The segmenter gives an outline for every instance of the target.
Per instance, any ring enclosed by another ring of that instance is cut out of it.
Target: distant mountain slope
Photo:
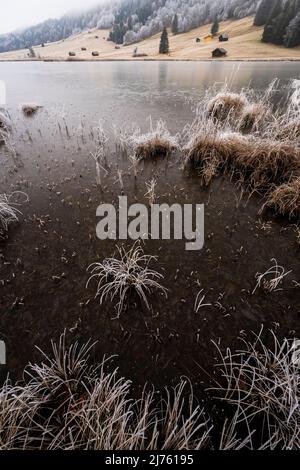
[[[101,6],[79,14],[66,15],[58,19],[50,19],[37,25],[25,29],[21,31],[11,33],[0,36],[0,52],[4,52],[9,51],[27,48],[31,46],[36,46],[45,43],[57,41],[67,38],[86,29],[96,27],[99,23],[99,27],[110,28],[115,20],[111,13],[111,7]]]
[[[240,19],[256,14],[254,24],[258,26],[264,26],[263,41],[290,47],[294,47],[300,44],[300,0],[107,0],[107,3],[80,14],[66,15],[59,19],[50,19],[38,25],[16,32],[0,36],[0,52],[18,50],[52,42],[59,41],[96,27],[111,30],[106,38],[118,44],[132,44],[153,36],[161,31],[164,26],[170,27],[173,23],[176,15],[176,33],[182,33],[212,22],[217,18],[220,21]]]
[[[255,13],[260,0],[109,0],[106,4],[77,15],[67,15],[59,19],[50,19],[38,25],[16,32],[0,36],[0,52],[23,49],[49,42],[59,41],[90,28],[113,28],[110,37],[114,42],[122,44],[123,42],[132,43],[154,35],[162,30],[164,26],[170,26],[174,15],[178,15],[178,32],[184,32],[212,21],[216,16],[220,20],[239,19]]]
[[[61,41],[34,48],[35,54],[43,60],[70,60],[69,55],[71,51],[77,55],[71,60],[133,60],[132,55],[136,45],[118,46],[106,40],[109,33],[109,29],[104,30],[94,29],[89,32],[84,32]],[[300,47],[288,49],[275,45],[263,43],[261,39],[263,26],[259,27],[253,26],[253,16],[238,20],[228,20],[220,23],[220,33],[227,33],[230,41],[222,43],[228,52],[228,56],[222,60],[271,60],[286,59],[293,60],[300,59]],[[159,55],[160,33],[141,41],[137,44],[138,52],[148,54],[145,59],[156,60],[201,60],[211,60],[211,51],[220,45],[217,37],[208,42],[204,42],[204,38],[210,32],[211,23],[181,34],[174,35],[169,31],[170,55]],[[27,50],[19,50],[0,54],[0,60],[28,60]],[[92,51],[99,51],[99,57],[92,57]],[[184,65],[182,65],[182,74],[186,73]],[[197,37],[201,39],[200,43],[196,41]]]

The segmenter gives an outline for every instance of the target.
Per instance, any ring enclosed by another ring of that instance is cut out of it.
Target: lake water
[[[113,120],[118,124],[127,121],[137,121],[142,124],[149,115],[156,119],[167,119],[171,128],[179,127],[185,121],[191,107],[186,105],[186,99],[196,100],[202,92],[217,82],[221,85],[227,82],[234,91],[250,86],[256,90],[264,90],[274,78],[279,78],[281,83],[279,92],[283,92],[289,80],[300,78],[300,65],[295,62],[176,62],[104,62],[97,63],[0,63],[0,79],[6,81],[7,91],[7,106],[12,109],[25,102],[35,102],[44,106],[48,110],[55,106],[65,107],[66,111],[74,116],[83,115],[95,120],[101,118],[109,123]]]
[[[109,169],[102,193],[95,184],[95,165],[89,154],[95,147],[92,130],[100,120],[110,133],[113,124],[118,126],[135,122],[145,130],[149,125],[149,119],[164,119],[172,132],[179,132],[185,124],[193,119],[192,108],[205,90],[217,81],[220,87],[227,81],[233,91],[249,86],[262,92],[275,77],[281,80],[277,93],[278,100],[287,92],[290,80],[300,78],[300,65],[295,62],[214,62],[104,62],[94,63],[0,63],[0,79],[5,81],[7,89],[7,108],[11,116],[16,157],[0,148],[0,193],[11,193],[18,190],[28,193],[29,201],[22,209],[21,223],[12,227],[8,241],[0,245],[0,340],[4,340],[7,346],[8,369],[18,377],[27,361],[41,358],[34,348],[35,344],[49,351],[50,338],[56,338],[66,328],[69,340],[91,338],[98,341],[94,359],[117,353],[122,373],[142,386],[146,379],[162,387],[182,374],[190,376],[196,385],[207,378],[198,365],[210,371],[217,355],[211,340],[231,346],[242,331],[259,330],[262,323],[271,328],[280,326],[280,335],[299,334],[299,291],[292,287],[292,280],[300,282],[299,264],[295,255],[296,246],[294,228],[269,214],[259,215],[260,199],[237,205],[238,196],[233,185],[222,178],[207,190],[201,189],[199,177],[182,173],[180,156],[142,166],[136,183],[131,173],[127,159],[117,159],[112,144],[108,155]],[[168,299],[155,295],[151,296],[152,312],[135,303],[118,320],[114,320],[110,303],[101,306],[92,298],[96,290],[84,288],[88,277],[86,270],[91,263],[112,255],[115,250],[115,241],[100,242],[95,235],[97,206],[102,202],[117,203],[120,192],[117,179],[117,166],[123,169],[125,193],[131,202],[145,202],[146,182],[154,176],[158,180],[157,194],[159,202],[206,203],[205,248],[199,252],[186,252],[183,241],[147,241],[144,251],[158,257],[157,269],[165,274],[164,284],[169,290]],[[269,269],[272,257],[292,272],[288,288],[269,297],[259,292],[252,296],[256,273]],[[32,102],[44,107],[32,118],[25,118],[20,111],[20,104]],[[194,302],[201,288],[209,305],[195,314]],[[268,230],[263,229],[262,222],[270,222]]]

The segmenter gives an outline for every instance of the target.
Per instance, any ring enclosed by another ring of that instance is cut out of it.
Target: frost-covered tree
[[[108,29],[112,27],[114,23],[115,19],[115,17],[113,13],[109,13],[109,14],[102,16],[97,22],[97,27],[100,29]]]
[[[178,16],[179,15],[175,14],[172,20],[171,30],[174,35],[178,34]]]

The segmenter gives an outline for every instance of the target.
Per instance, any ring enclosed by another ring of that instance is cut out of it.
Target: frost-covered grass
[[[23,112],[25,116],[29,117],[34,115],[41,107],[41,106],[31,103],[32,104],[28,103],[29,104],[23,104],[22,107],[22,112]]]
[[[199,174],[204,184],[209,185],[213,179],[222,174],[226,174],[239,185],[249,191],[267,195],[267,202],[264,206],[272,207],[276,212],[292,217],[299,214],[300,143],[299,136],[299,124],[300,102],[295,98],[296,90],[288,97],[287,101],[283,106],[283,111],[274,109],[271,104],[271,99],[279,83],[275,79],[262,95],[256,95],[250,90],[242,90],[240,94],[229,92],[226,86],[221,92],[216,93],[215,89],[209,90],[195,109],[195,120],[190,124],[186,125],[182,132],[181,143],[184,154],[184,169],[195,169]]]
[[[150,309],[148,298],[152,291],[160,291],[166,294],[166,289],[158,282],[163,279],[163,275],[152,269],[149,266],[151,262],[156,260],[156,257],[144,254],[144,250],[140,244],[136,243],[127,251],[124,246],[117,247],[118,257],[105,259],[102,263],[97,262],[89,266],[88,271],[92,274],[88,281],[87,286],[95,279],[97,283],[96,296],[100,301],[100,305],[108,299],[113,300],[117,299],[117,317],[119,317],[128,303],[130,298],[130,293],[135,292],[148,309]]]
[[[18,222],[21,212],[16,208],[16,203],[15,205],[12,201],[12,195],[9,195],[4,194],[0,195],[0,236],[1,238],[1,233],[5,233],[8,231],[9,225],[15,222]]]
[[[243,341],[243,345],[236,353],[227,348],[225,353],[220,352],[221,362],[218,366],[218,384],[213,390],[217,397],[231,406],[235,414],[235,429],[236,437],[248,439],[247,447],[251,449],[300,449],[300,385],[299,364],[293,360],[294,347],[292,341],[287,340],[279,341],[274,332],[271,332],[273,345],[271,349],[264,343],[262,332],[252,341]]]
[[[255,287],[252,294],[254,294],[258,288],[263,288],[267,292],[272,292],[280,289],[279,287],[282,283],[283,279],[292,272],[290,271],[286,271],[284,267],[279,266],[275,258],[270,261],[274,263],[266,272],[262,273],[258,273],[256,276],[257,282]]]
[[[165,124],[162,120],[158,121],[155,126],[152,125],[152,121],[150,119],[150,130],[144,134],[138,129],[132,134],[127,137],[127,146],[136,156],[139,160],[148,159],[154,159],[166,157],[178,148],[177,138],[171,135]]]
[[[287,183],[277,187],[270,193],[267,199],[266,205],[274,209],[278,214],[286,215],[290,218],[299,217],[300,215],[300,176]]]
[[[263,340],[263,330],[251,341],[243,341],[243,346],[234,352],[227,348],[225,354],[218,348],[222,362],[217,365],[214,380],[215,386],[207,391],[216,400],[209,414],[205,410],[205,401],[200,408],[194,395],[193,388],[188,379],[181,379],[178,384],[159,393],[149,386],[145,387],[140,399],[132,399],[132,383],[121,375],[110,359],[105,359],[94,365],[90,358],[94,344],[87,342],[81,346],[76,342],[68,346],[64,333],[57,344],[52,341],[52,353],[47,355],[41,351],[43,358],[42,364],[31,364],[25,369],[23,382],[14,385],[8,380],[0,389],[0,450],[163,450],[191,450],[212,449],[231,450],[250,449],[272,449],[283,450],[300,448],[300,406],[299,401],[300,379],[298,366],[293,359],[295,350],[292,340],[279,341],[272,331],[273,345],[270,349]]]
[[[25,371],[25,383],[13,386],[8,380],[0,390],[0,450],[20,449],[25,450],[41,449],[46,450],[191,450],[204,448],[208,445],[210,427],[202,409],[197,405],[189,381],[182,379],[178,385],[161,393],[161,400],[157,399],[158,395],[152,390],[144,392],[140,400],[131,400],[131,382],[120,376],[118,370],[110,365],[110,360],[103,360],[100,364],[91,366],[90,356],[93,345],[89,342],[81,347],[76,343],[66,347],[65,335],[62,335],[58,344],[52,343],[53,354],[49,356],[43,353],[44,358],[43,363],[30,365]]]
[[[4,111],[6,110],[1,110],[0,113],[0,145],[5,145],[9,142],[11,127],[11,123],[8,114]]]
[[[210,116],[214,119],[221,121],[225,121],[229,119],[236,119],[240,117],[245,107],[249,104],[246,96],[242,93],[232,93],[228,91],[224,91],[216,94],[215,96],[210,99],[206,105],[206,109],[209,116]]]

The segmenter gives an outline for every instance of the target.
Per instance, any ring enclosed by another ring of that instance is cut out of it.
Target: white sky
[[[7,1],[1,0],[0,23],[0,34],[10,32],[18,28],[29,26],[36,24],[50,18],[57,18],[73,10],[79,9],[86,10],[90,7],[96,6],[101,4],[104,0],[5,0]]]

